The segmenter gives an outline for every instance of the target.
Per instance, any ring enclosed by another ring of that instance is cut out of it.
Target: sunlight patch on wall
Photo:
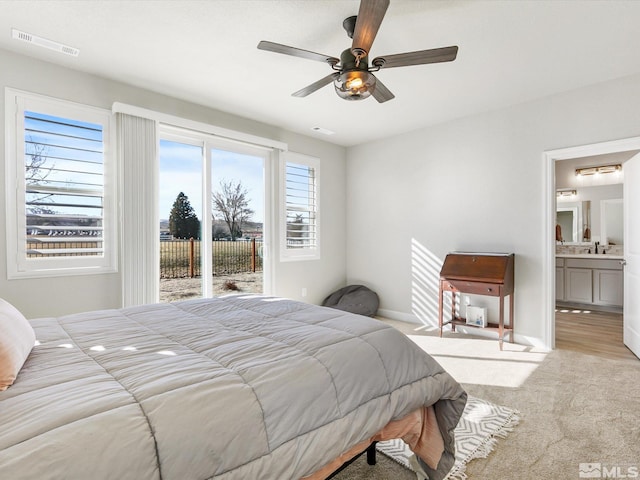
[[[411,289],[411,312],[425,325],[438,326],[438,305],[439,283],[440,271],[442,267],[443,261],[430,251],[417,240],[414,237],[411,241],[411,268],[412,272]],[[451,310],[451,303],[450,296],[446,296],[444,300],[444,308],[445,312]]]

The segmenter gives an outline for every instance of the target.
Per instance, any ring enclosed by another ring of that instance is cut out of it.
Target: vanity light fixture
[[[557,190],[557,197],[571,197],[577,195],[577,191],[574,189],[572,190]]]
[[[618,172],[622,170],[622,164],[614,164],[612,165],[608,165],[592,167],[580,168],[576,168],[576,176],[583,176],[599,174],[610,173]]]

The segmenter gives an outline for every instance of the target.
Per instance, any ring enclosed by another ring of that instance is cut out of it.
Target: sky
[[[89,188],[85,182],[102,183],[102,144],[93,142],[93,138],[99,142],[102,136],[100,126],[31,112],[27,112],[29,117],[24,120],[27,131],[27,141],[45,145],[43,152],[47,162],[44,166],[49,168],[44,185],[58,185],[66,186],[74,184],[83,188]],[[161,139],[160,144],[159,204],[160,219],[167,220],[178,193],[185,192],[198,217],[202,221],[202,173],[203,163],[201,147]],[[212,189],[219,190],[221,181],[241,182],[248,192],[249,206],[255,213],[251,220],[262,223],[264,216],[264,170],[262,158],[223,150],[212,150]],[[100,215],[100,211],[95,213],[89,208],[60,207],[55,210],[61,213],[90,214]],[[75,197],[58,198],[50,195],[48,201],[56,203],[76,201]],[[77,172],[80,167],[97,175]],[[87,198],[79,197],[83,204],[88,202]],[[89,153],[87,149],[95,149],[95,153]],[[85,160],[81,165],[75,159]],[[33,149],[28,143],[27,152]]]
[[[187,196],[199,219],[202,219],[202,158],[201,147],[161,139],[160,146],[159,203],[160,219],[165,220],[169,218],[169,214],[178,194],[182,192]],[[212,190],[220,190],[220,181],[241,181],[243,186],[248,190],[249,207],[255,211],[252,221],[263,222],[264,214],[264,201],[263,158],[221,150],[212,150]]]

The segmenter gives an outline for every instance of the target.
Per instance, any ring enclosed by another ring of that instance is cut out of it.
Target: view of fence
[[[253,239],[249,240],[229,241],[212,241],[213,253],[213,274],[218,275],[262,271],[263,266],[262,259],[262,239]],[[201,242],[197,240],[171,240],[160,242],[160,278],[174,278],[197,277],[201,275]]]

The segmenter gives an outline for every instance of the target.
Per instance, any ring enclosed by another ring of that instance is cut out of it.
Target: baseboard
[[[432,324],[426,324],[419,319],[416,315],[385,309],[378,309],[377,316],[392,320],[402,321],[427,327],[438,328],[437,323]],[[546,351],[550,350],[540,338],[533,337],[516,333],[514,338],[515,343],[523,346],[536,348]],[[485,330],[481,328],[467,327],[460,325],[456,327],[456,331],[466,334],[485,338],[498,340],[496,332]],[[506,336],[506,343],[511,339]],[[450,329],[450,326],[445,326],[444,329]]]
[[[418,317],[412,314],[385,309],[378,309],[377,316],[378,316],[393,320],[408,322],[408,323],[423,324]]]

